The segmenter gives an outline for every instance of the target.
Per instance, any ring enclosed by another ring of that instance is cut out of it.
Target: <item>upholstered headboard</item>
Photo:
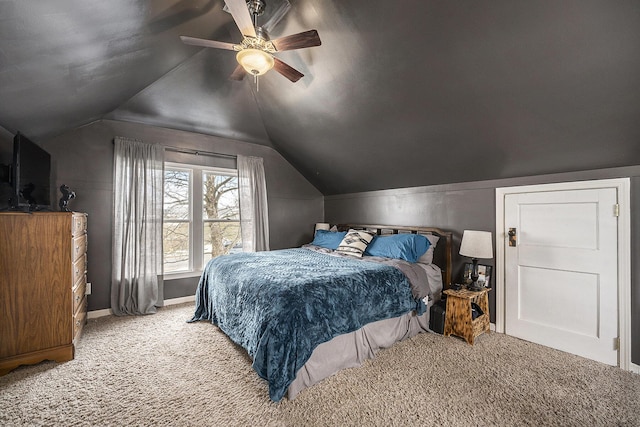
[[[452,270],[452,232],[432,227],[418,227],[402,226],[380,225],[346,224],[337,224],[338,231],[345,231],[349,229],[364,229],[375,232],[378,235],[386,235],[402,233],[421,234],[425,235],[428,234],[438,235],[440,239],[434,251],[434,258],[433,263],[441,268],[443,277],[443,284],[446,289],[451,284]]]

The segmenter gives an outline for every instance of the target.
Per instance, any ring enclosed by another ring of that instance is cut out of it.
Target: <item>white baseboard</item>
[[[99,310],[89,311],[87,314],[87,319],[94,319],[96,318],[108,316],[113,314],[112,310],[110,309],[103,309]]]
[[[195,302],[195,295],[191,295],[191,296],[182,297],[170,299],[164,301],[164,306],[180,304],[190,302]]]
[[[195,295],[190,296],[182,297],[170,299],[164,301],[164,306],[174,305],[179,304],[191,302],[195,302]],[[93,319],[113,315],[113,311],[110,309],[102,309],[98,310],[90,311],[87,314],[87,319]]]

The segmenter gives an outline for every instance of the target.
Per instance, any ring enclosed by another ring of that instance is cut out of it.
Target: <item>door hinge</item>
[[[620,344],[619,337],[617,337],[613,339],[613,350],[619,350]]]
[[[619,215],[620,209],[619,204],[614,204],[613,211],[615,217],[619,217]]]

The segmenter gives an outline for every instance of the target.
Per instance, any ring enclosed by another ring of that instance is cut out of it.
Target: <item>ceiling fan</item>
[[[319,46],[321,42],[317,30],[310,30],[299,33],[270,40],[265,26],[258,26],[258,17],[264,13],[266,4],[264,0],[225,0],[227,7],[243,36],[241,44],[236,44],[185,36],[180,36],[183,43],[191,45],[223,49],[237,51],[236,58],[239,64],[234,71],[230,78],[234,80],[242,80],[247,72],[256,77],[264,74],[272,68],[294,83],[305,75],[300,72],[273,55],[277,52]]]

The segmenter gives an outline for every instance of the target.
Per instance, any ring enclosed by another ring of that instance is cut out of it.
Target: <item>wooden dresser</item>
[[[85,295],[86,284],[87,214],[71,212],[39,212],[35,213],[1,212],[0,217],[0,376],[21,365],[38,363],[44,360],[67,361],[74,358],[74,346],[80,335],[86,320],[87,299]]]

